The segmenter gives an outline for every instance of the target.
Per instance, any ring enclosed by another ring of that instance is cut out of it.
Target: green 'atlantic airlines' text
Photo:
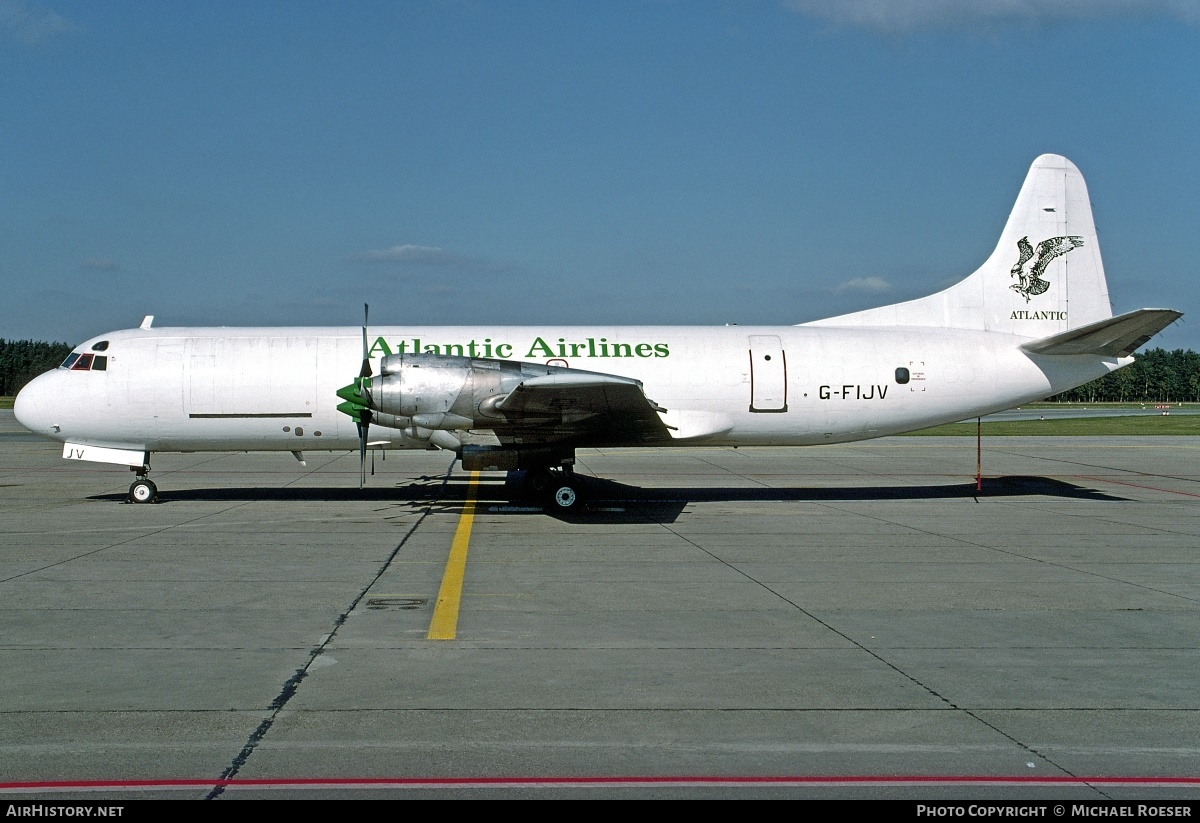
[[[670,356],[669,344],[663,343],[611,341],[604,337],[588,337],[581,341],[570,341],[561,337],[551,341],[537,336],[526,349],[507,342],[498,342],[488,338],[478,341],[473,339],[464,343],[433,343],[414,336],[391,345],[381,336],[376,339],[369,352],[370,357],[409,353],[427,353],[470,357],[507,358],[518,356],[524,359],[548,358],[662,358]]]

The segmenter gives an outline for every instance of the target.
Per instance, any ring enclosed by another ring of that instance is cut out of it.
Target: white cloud
[[[466,259],[461,256],[447,251],[439,247],[410,244],[402,244],[379,250],[369,250],[352,255],[351,259],[356,262],[369,263],[389,263],[400,262],[411,263],[440,264],[461,263]]]
[[[24,0],[0,0],[0,35],[21,41],[29,45],[34,45],[54,37],[74,33],[80,30],[79,26],[61,15]]]
[[[1082,21],[1118,17],[1168,17],[1200,25],[1200,4],[1194,0],[783,0],[784,5],[798,13],[837,24],[859,27],[885,33],[906,33],[922,29],[1045,23],[1068,20]]]
[[[877,293],[890,291],[892,287],[887,281],[877,277],[869,277],[867,278],[854,278],[844,282],[836,287],[834,291],[839,293],[848,291],[859,292]]]
[[[90,270],[108,272],[115,272],[120,270],[120,265],[114,261],[106,258],[93,257],[83,261],[83,267]]]
[[[483,259],[446,250],[440,247],[411,244],[400,244],[384,249],[368,250],[349,255],[347,259],[354,263],[371,264],[396,264],[414,266],[441,266],[453,272],[469,274],[511,272],[515,266],[509,262]]]

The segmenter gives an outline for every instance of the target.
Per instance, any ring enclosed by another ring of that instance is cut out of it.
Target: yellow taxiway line
[[[431,640],[450,640],[455,639],[470,536],[472,530],[475,510],[479,473],[472,471],[465,503],[452,543],[430,625],[426,637]]]

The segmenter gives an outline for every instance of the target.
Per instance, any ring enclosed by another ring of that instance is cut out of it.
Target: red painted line
[[[1166,489],[1104,478],[1087,476],[1078,476],[1082,479],[1104,483],[1109,483],[1143,489],[1198,498],[1200,498],[1200,494],[1186,492]]]
[[[1004,785],[1125,785],[1200,786],[1200,776],[1106,776],[1084,777],[1067,776],[923,775],[724,776],[693,776],[496,777],[468,778],[442,777],[402,778],[375,777],[353,778],[303,778],[215,780],[193,779],[43,781],[0,783],[0,792],[67,790],[191,788],[203,787],[244,788],[369,787],[392,786],[400,788],[444,787],[545,786],[627,786],[638,787],[664,785],[858,785]]]

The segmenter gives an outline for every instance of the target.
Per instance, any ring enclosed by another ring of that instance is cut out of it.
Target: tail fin
[[[1046,154],[1035,159],[995,249],[985,263],[969,277],[946,290],[924,298],[819,321],[807,325],[852,326],[931,326],[999,331],[1040,339],[1112,317],[1107,286],[1086,186],[1080,171],[1065,157]]]

